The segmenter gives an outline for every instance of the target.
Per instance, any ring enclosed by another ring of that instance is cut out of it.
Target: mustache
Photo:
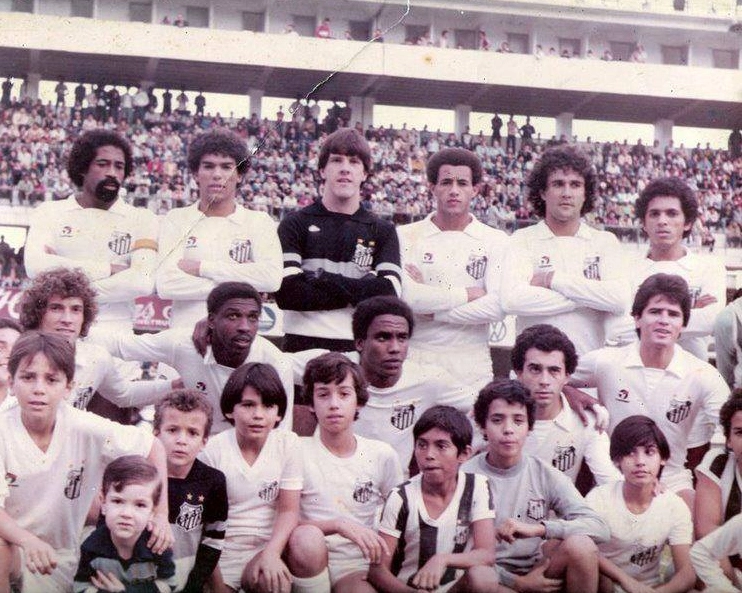
[[[111,202],[117,198],[121,184],[117,179],[108,177],[99,182],[96,186],[95,191],[95,196],[106,202]],[[115,185],[115,189],[106,187],[109,185]]]

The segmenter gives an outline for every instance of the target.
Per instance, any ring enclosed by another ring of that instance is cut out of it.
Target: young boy
[[[215,436],[204,449],[203,458],[210,465],[225,473],[229,503],[227,527],[224,549],[219,561],[217,589],[220,593],[244,590],[260,593],[290,593],[292,576],[281,557],[292,530],[297,526],[299,517],[299,502],[303,482],[300,445],[297,434],[287,430],[275,430],[286,412],[287,396],[277,372],[272,366],[261,363],[247,363],[236,369],[228,379],[221,397],[221,411],[234,427]]]
[[[74,581],[74,593],[95,593],[99,591],[122,591],[134,593],[155,593],[169,590],[173,591],[175,587],[175,567],[171,551],[167,550],[161,554],[155,554],[147,546],[149,534],[146,529],[162,493],[162,483],[156,468],[142,456],[128,455],[119,458],[110,463],[104,471],[101,491],[102,501],[101,512],[105,518],[105,524],[98,527],[81,545],[81,555]]]
[[[79,538],[88,511],[97,493],[105,466],[114,459],[127,454],[146,455],[156,466],[162,479],[166,476],[165,456],[161,444],[144,430],[119,425],[73,407],[64,402],[70,395],[75,365],[73,345],[61,336],[28,331],[15,343],[8,362],[12,388],[19,404],[0,415],[0,472],[5,478],[0,484],[0,551],[0,574],[18,579],[24,562],[27,570],[23,571],[24,590],[49,592],[70,590],[77,562],[80,543]],[[172,538],[167,522],[167,503],[160,502],[153,519],[152,537],[148,543],[153,551],[159,553],[171,546]],[[0,591],[8,589],[8,582],[0,582]]]
[[[497,493],[497,563],[502,591],[561,590],[571,593],[596,592],[598,588],[598,559],[595,541],[605,541],[609,535],[607,526],[585,502],[568,477],[555,468],[537,458],[523,453],[525,441],[534,423],[534,404],[527,389],[517,381],[498,379],[489,384],[480,392],[474,407],[474,416],[487,441],[487,450],[464,464],[464,470],[486,474]]]
[[[653,420],[645,416],[635,415],[625,419],[616,426],[611,437],[610,454],[625,480],[600,486],[591,491],[586,498],[587,502],[609,526],[611,533],[610,541],[598,545],[600,554],[601,592],[612,593],[616,584],[626,591],[641,590],[642,586],[652,588],[660,586],[663,592],[686,592],[694,586],[695,578],[689,555],[692,538],[692,524],[690,511],[679,496],[670,491],[657,492],[659,476],[670,454],[670,448],[665,436]],[[660,555],[666,543],[670,545],[675,573],[664,585],[660,578]]]
[[[385,551],[380,562],[370,566],[369,581],[381,593],[413,592],[422,589],[439,592],[494,592],[498,590],[498,577],[493,567],[495,559],[494,503],[488,480],[483,476],[460,471],[460,466],[471,454],[472,427],[464,414],[449,406],[436,406],[424,412],[414,427],[415,457],[421,473],[394,489],[387,500],[382,516],[379,531],[392,555]]]
[[[169,520],[175,539],[174,550],[177,590],[186,593],[200,593],[206,580],[216,568],[221,552],[225,532],[228,508],[225,474],[196,459],[208,440],[213,418],[213,410],[205,395],[196,390],[181,389],[173,391],[155,407],[154,433],[163,445],[167,456],[169,507]]]
[[[332,588],[333,593],[373,593],[373,589],[366,580],[369,562],[378,562],[386,545],[374,529],[385,498],[396,484],[402,482],[402,471],[395,451],[387,443],[358,436],[354,432],[354,422],[358,417],[359,409],[367,403],[368,395],[361,368],[339,353],[327,353],[310,361],[306,367],[303,383],[305,394],[311,395],[311,409],[317,419],[318,429],[312,437],[302,438],[304,466],[304,486],[301,499],[301,525],[294,530],[289,541],[288,565],[294,577],[293,593],[327,592]]]

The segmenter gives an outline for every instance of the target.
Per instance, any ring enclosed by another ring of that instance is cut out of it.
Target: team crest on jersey
[[[69,499],[73,500],[79,497],[81,492],[82,480],[84,468],[80,467],[79,469],[72,469],[67,473],[66,484],[64,490],[64,495]]]
[[[205,393],[207,390],[205,382],[199,381],[197,383],[196,381],[195,388],[198,390]]]
[[[629,391],[626,389],[622,389],[620,390],[619,390],[617,395],[615,399],[617,401],[625,403],[629,402]]]
[[[576,459],[576,451],[573,445],[567,446],[557,446],[555,449],[554,456],[552,462],[553,467],[563,472],[570,470],[575,465]]]
[[[16,487],[19,485],[16,483],[18,479],[17,475],[14,474],[8,471],[5,475],[5,481],[7,486],[10,487]]]
[[[364,504],[369,502],[371,500],[373,493],[373,482],[369,480],[356,479],[353,492],[353,498],[356,502]]]
[[[691,308],[695,307],[697,300],[701,296],[702,286],[689,286],[689,290],[691,298]]]
[[[177,525],[187,532],[194,530],[202,524],[203,504],[193,505],[187,502],[183,502],[180,507],[176,522]]]
[[[585,278],[595,280],[601,280],[600,269],[600,256],[596,255],[597,256],[589,256],[584,259],[583,268],[583,274]]]
[[[391,424],[400,431],[402,431],[410,427],[414,423],[416,414],[416,409],[414,404],[407,404],[409,405],[395,406],[393,409],[390,419]]]
[[[74,234],[74,229],[70,226],[68,225],[64,225],[60,230],[60,237],[67,238],[72,237]]]
[[[465,545],[469,538],[469,526],[467,525],[457,524],[455,533],[454,538],[454,544],[462,546]]]
[[[232,260],[238,263],[246,263],[251,261],[251,243],[250,239],[239,240],[241,239],[234,239],[229,250],[229,255]]]
[[[485,255],[470,254],[466,268],[467,273],[474,279],[478,280],[484,277],[487,265],[487,256]]]
[[[186,239],[185,248],[193,248],[197,247],[197,237],[192,235]]]
[[[373,257],[375,250],[375,241],[369,241],[368,245],[364,245],[364,240],[358,237],[353,257],[353,261],[358,267],[367,272],[370,271],[373,263]]]
[[[631,564],[641,567],[645,566],[656,561],[659,551],[659,547],[656,545],[647,547],[637,543],[634,553],[631,555],[630,560]]]
[[[425,264],[432,264],[434,259],[433,257],[433,253],[429,252],[425,252],[423,255],[422,263]]]
[[[546,516],[546,503],[544,499],[530,499],[527,503],[527,509],[526,513],[527,517],[535,521],[539,521],[543,520]]]
[[[114,231],[108,244],[110,250],[117,255],[121,256],[129,253],[132,245],[132,237],[130,233],[121,231]]]
[[[75,391],[75,399],[73,403],[73,407],[77,408],[85,411],[93,396],[94,392],[93,387],[89,386],[84,388],[80,388]]]
[[[261,499],[267,502],[272,502],[277,498],[279,491],[279,485],[278,481],[274,480],[275,481],[263,481],[263,482],[259,491],[258,494]]]
[[[542,268],[550,267],[551,265],[550,258],[548,255],[544,255],[540,257],[539,261],[538,266]]]
[[[684,420],[689,416],[691,406],[691,402],[688,400],[684,401],[672,400],[666,414],[667,419],[674,424],[678,424]]]

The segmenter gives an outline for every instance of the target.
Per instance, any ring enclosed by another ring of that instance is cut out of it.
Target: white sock
[[[301,578],[294,576],[292,580],[292,593],[330,593],[331,587],[328,568],[326,568],[320,573],[314,577]]]

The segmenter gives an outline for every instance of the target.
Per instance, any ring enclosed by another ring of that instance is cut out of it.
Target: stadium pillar
[[[256,113],[258,118],[262,120],[262,99],[264,95],[264,91],[261,89],[249,89],[248,93],[250,101],[250,113]]]
[[[356,122],[360,122],[364,130],[368,128],[369,125],[373,125],[373,111],[375,103],[375,99],[373,97],[351,96],[349,99],[348,104],[351,110],[351,121],[345,123],[350,127],[354,127]]]
[[[461,104],[455,105],[455,121],[454,126],[456,135],[459,136],[463,133],[469,124],[471,109],[471,105]]]
[[[572,126],[574,114],[570,112],[562,112],[555,118],[556,124],[556,138],[559,139],[564,136],[571,141],[572,137]]]
[[[661,149],[663,149],[667,147],[672,139],[673,120],[665,119],[660,119],[655,122],[654,127],[654,140],[658,142]]]
[[[26,76],[24,87],[24,98],[35,100],[39,98],[39,86],[41,78],[41,74],[34,72],[30,72]]]

